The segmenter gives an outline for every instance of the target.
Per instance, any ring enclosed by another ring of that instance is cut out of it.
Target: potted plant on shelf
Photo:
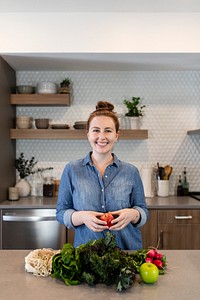
[[[37,162],[33,156],[30,160],[26,159],[25,158],[23,153],[21,153],[19,158],[15,160],[15,167],[19,174],[20,179],[16,185],[14,186],[18,187],[19,191],[19,196],[21,197],[25,197],[29,195],[30,193],[31,188],[30,185],[26,179],[30,174],[32,174],[34,166],[38,163]]]
[[[143,109],[147,106],[145,105],[140,105],[140,97],[132,97],[132,99],[130,100],[125,99],[123,102],[126,107],[127,107],[128,111],[125,115],[125,116],[129,117],[131,129],[139,129],[140,127],[139,120],[140,122],[140,117],[143,116]]]
[[[69,94],[70,92],[70,86],[71,82],[69,78],[65,78],[60,84],[59,93],[64,94]]]

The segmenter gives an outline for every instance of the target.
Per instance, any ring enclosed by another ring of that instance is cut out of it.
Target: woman
[[[128,163],[120,161],[112,151],[115,143],[117,142],[119,134],[119,122],[116,113],[113,111],[114,107],[111,103],[104,101],[99,101],[96,106],[96,110],[90,114],[87,124],[87,136],[92,148],[92,150],[85,158],[73,161],[66,165],[62,175],[60,184],[57,207],[57,220],[68,228],[74,229],[75,233],[74,238],[74,247],[92,240],[105,237],[105,232],[109,229],[116,237],[117,245],[124,250],[136,250],[142,248],[142,243],[140,227],[146,223],[148,216],[148,211],[146,205],[142,182],[138,171],[136,167]],[[99,219],[104,212],[111,212],[114,217],[110,229],[106,224],[108,223]]]

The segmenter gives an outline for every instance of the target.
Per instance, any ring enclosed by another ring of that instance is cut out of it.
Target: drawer
[[[158,224],[200,224],[200,210],[159,210],[158,213]]]

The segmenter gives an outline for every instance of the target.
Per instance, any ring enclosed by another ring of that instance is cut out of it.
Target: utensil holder
[[[160,197],[168,197],[169,195],[169,180],[157,180],[157,195]]]

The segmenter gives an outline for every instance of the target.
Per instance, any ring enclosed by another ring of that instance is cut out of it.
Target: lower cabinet
[[[192,249],[192,250],[196,249],[200,249],[200,240],[199,236],[200,228],[200,210],[158,210],[158,233],[160,240],[160,249]]]
[[[158,241],[158,233],[157,229],[158,219],[158,211],[156,210],[149,210],[149,218],[145,225],[141,227],[142,239],[143,244],[143,248],[153,247],[157,247]]]
[[[149,218],[147,222],[141,229],[143,245],[143,248],[154,247],[158,247],[160,249],[170,250],[181,249],[179,250],[188,249],[192,250],[196,249],[200,249],[200,239],[199,235],[200,231],[200,210],[187,210],[183,209],[175,210],[153,210],[149,209]],[[68,242],[73,244],[73,240],[74,234],[73,230],[68,230]]]

